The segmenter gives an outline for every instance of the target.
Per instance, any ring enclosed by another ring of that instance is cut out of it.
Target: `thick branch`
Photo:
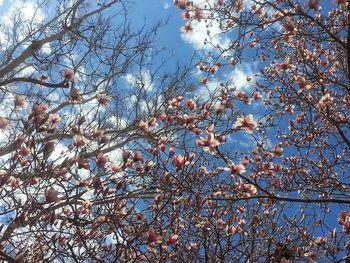
[[[42,86],[44,86],[50,88],[69,88],[67,80],[60,83],[48,83],[41,81],[40,80],[26,77],[17,77],[19,78],[14,78],[10,79],[0,82],[0,87],[3,86],[13,83],[22,82],[32,83],[35,84],[39,84]]]

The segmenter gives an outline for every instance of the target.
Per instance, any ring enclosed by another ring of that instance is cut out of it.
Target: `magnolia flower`
[[[207,69],[205,65],[203,64],[205,63],[199,62],[201,63],[197,64],[197,68],[201,71],[205,71]]]
[[[104,167],[106,164],[109,158],[108,157],[108,156],[101,153],[99,154],[98,155],[96,159],[96,162],[99,167]]]
[[[185,9],[187,4],[187,1],[185,0],[175,0],[173,1],[176,6],[177,7],[181,9]]]
[[[262,97],[259,91],[254,91],[252,94],[253,99],[256,100],[263,98]]]
[[[25,143],[22,143],[20,148],[19,153],[21,156],[28,156],[30,153],[30,147],[29,149]]]
[[[88,139],[87,140],[84,136],[80,135],[76,135],[73,137],[74,143],[75,146],[80,148],[85,147],[88,143],[89,142]]]
[[[192,27],[191,23],[187,23],[185,26],[181,27],[181,32],[184,33],[191,33],[193,30],[193,25]]]
[[[139,128],[143,130],[143,131],[147,133],[150,132],[149,126],[148,126],[147,122],[146,122],[142,120],[140,120],[139,124]]]
[[[321,98],[318,103],[317,102],[316,108],[322,111],[322,110],[326,110],[327,108],[331,108],[334,104],[334,100],[328,92],[327,94],[326,94],[322,97]]]
[[[311,87],[307,81],[306,81],[305,77],[299,76],[296,80],[298,84],[301,89],[310,89]]]
[[[209,73],[213,75],[216,74],[219,68],[219,65],[216,64],[214,65],[208,69]]]
[[[26,104],[26,102],[24,96],[16,95],[15,98],[15,107],[20,108],[24,108]]]
[[[191,15],[189,11],[185,11],[181,13],[181,17],[185,20],[186,20],[190,19]]]
[[[325,245],[327,242],[327,238],[325,237],[317,237],[315,241],[316,244],[321,245]]]
[[[274,155],[279,157],[283,156],[283,148],[279,146],[276,146],[274,150]]]
[[[74,102],[79,102],[81,101],[81,97],[79,93],[78,89],[74,88],[71,88],[70,92],[69,90],[69,95],[70,99]]]
[[[147,239],[148,243],[162,243],[162,239],[163,239],[161,235],[158,234],[155,230],[151,228],[148,232],[148,234]]]
[[[208,151],[212,153],[214,153],[216,149],[217,146],[221,144],[220,143],[219,141],[215,139],[215,136],[213,132],[206,131],[207,135],[207,137],[205,138],[199,137],[201,138],[197,140],[196,143],[198,146],[202,146],[204,151]]]
[[[296,31],[296,27],[294,22],[293,21],[289,21],[289,22],[284,23],[283,28],[286,29],[284,30],[288,32],[292,32]]]
[[[192,99],[188,99],[186,102],[186,107],[187,105],[188,109],[192,111],[192,110],[196,109],[197,106],[195,101]]]
[[[167,242],[166,240],[167,245],[175,245],[179,237],[179,236],[175,234],[175,235],[170,236],[167,240]]]
[[[202,9],[198,8],[196,8],[193,13],[193,19],[195,19],[199,21],[200,22],[204,17],[204,13]]]
[[[243,129],[248,133],[252,133],[253,131],[257,126],[257,125],[256,121],[253,120],[253,116],[252,114],[246,115],[248,116],[238,118],[234,126],[234,127],[238,128],[242,128]]]
[[[48,203],[52,203],[57,201],[58,199],[58,191],[57,191],[52,187],[48,189],[45,193],[46,202]]]
[[[274,12],[272,16],[273,19],[276,20],[277,20],[283,16],[283,13],[278,10]]]
[[[49,122],[52,124],[56,124],[60,122],[61,118],[58,114],[49,114],[48,121]]]
[[[38,79],[42,82],[43,82],[49,78],[45,75],[40,75]]]
[[[173,163],[176,167],[178,169],[182,169],[184,166],[189,164],[191,160],[191,156],[185,155],[187,156],[177,155],[174,158]]]
[[[97,98],[97,100],[99,103],[100,104],[103,106],[107,106],[109,102],[110,99],[109,96],[103,95],[98,95]]]
[[[117,173],[121,171],[122,169],[120,168],[123,168],[119,165],[113,164],[111,167],[111,169],[113,173]]]
[[[228,164],[228,168],[223,169],[232,173],[230,174],[242,174],[246,172],[245,167],[243,164],[239,164],[235,165],[232,161],[229,161]]]
[[[350,234],[350,211],[343,211],[345,212],[341,212],[338,219],[339,224],[343,226],[343,230],[346,234]]]
[[[157,119],[153,117],[151,118],[147,121],[140,120],[139,124],[139,128],[143,130],[146,134],[147,133],[151,132],[151,128],[154,128],[158,126],[157,121]]]
[[[315,11],[320,11],[321,9],[320,4],[320,0],[308,0],[308,2],[306,6],[307,8],[312,9]]]
[[[290,58],[288,56],[284,62],[278,65],[277,66],[277,71],[282,72],[280,71],[285,71],[287,72],[291,70],[293,70],[297,67],[290,62]]]
[[[242,91],[236,91],[235,94],[235,96],[243,101],[244,103],[249,105],[250,103],[251,105],[251,101],[246,93]]]
[[[67,80],[69,81],[73,81],[74,79],[74,71],[71,69],[65,69],[63,73],[63,77]]]
[[[334,0],[334,3],[340,5],[345,5],[347,2],[347,0]]]
[[[143,163],[144,161],[143,155],[142,152],[138,151],[136,151],[134,155],[134,162],[138,162],[139,161]]]
[[[9,121],[5,118],[0,116],[0,129],[2,130],[6,130],[4,129],[8,128],[9,124]]]
[[[200,83],[204,85],[206,85],[208,82],[208,78],[204,77],[201,77],[200,79]]]
[[[78,158],[77,162],[78,166],[78,169],[82,168],[88,170],[90,169],[89,160],[84,158]]]
[[[257,193],[257,189],[254,185],[250,184],[241,184],[237,186],[237,188],[241,193],[244,197],[249,197],[253,196]]]
[[[160,121],[165,122],[166,121],[168,117],[166,113],[164,112],[162,113],[158,116],[158,117]]]

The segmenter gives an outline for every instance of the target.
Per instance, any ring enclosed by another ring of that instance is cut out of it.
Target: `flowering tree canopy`
[[[165,51],[153,44],[160,29],[169,24],[141,25],[138,30],[128,19],[132,4],[124,0],[94,1],[55,1],[43,0],[33,4],[17,2],[0,26],[0,246],[0,259],[9,262],[338,262],[350,259],[349,235],[350,231],[349,187],[350,140],[350,1],[292,0],[174,0],[173,4],[180,12],[185,25],[178,29],[184,38],[197,44],[194,34],[204,25],[203,49],[189,64],[169,67],[166,60],[158,57]],[[243,70],[246,64],[254,65],[248,73]],[[25,14],[29,8],[33,16]]]

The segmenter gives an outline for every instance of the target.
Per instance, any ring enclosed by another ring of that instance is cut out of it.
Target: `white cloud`
[[[215,80],[211,80],[213,81],[207,81],[209,82],[205,85],[202,85],[199,89],[195,94],[195,95],[199,100],[203,102],[207,101],[210,97],[212,95],[217,91],[218,86],[219,82]]]
[[[154,87],[151,74],[149,70],[145,69],[141,70],[141,71],[139,75],[133,74],[128,74],[123,78],[132,86],[142,88],[148,91],[153,91]]]
[[[181,34],[182,39],[186,42],[192,45],[194,49],[199,50],[212,50],[214,47],[219,46],[224,49],[228,48],[230,42],[229,38],[222,35],[222,31],[218,22],[216,21],[211,21],[210,26],[205,20],[197,21],[192,23],[193,31],[191,32]]]
[[[237,90],[246,91],[250,91],[254,84],[256,80],[256,75],[255,77],[256,72],[254,63],[253,65],[249,63],[243,63],[234,68],[234,70],[226,76],[226,79],[229,79],[232,83],[233,87],[237,89]],[[247,80],[248,77],[251,77],[250,81]]]
[[[193,31],[191,32],[181,34],[182,39],[186,42],[192,45],[194,49],[199,50],[203,50],[205,51],[212,50],[216,47],[219,46],[224,49],[228,48],[230,43],[230,39],[224,35],[222,30],[219,22],[215,20],[210,20],[206,21],[203,18],[200,22],[196,21],[192,22]],[[194,0],[193,3],[200,8],[205,9],[204,5],[206,4],[206,1],[200,0]],[[207,4],[211,5],[215,4],[216,0],[208,0]],[[208,16],[208,12],[204,11],[204,16]]]
[[[38,27],[44,22],[45,18],[45,14],[34,2],[17,0],[15,1],[11,1],[11,5],[5,5],[1,8],[0,13],[0,23],[9,35],[5,35],[2,31],[0,34],[0,43],[4,49],[12,43],[8,42],[13,39],[13,34],[15,34],[18,41],[23,40],[28,34],[32,33],[34,29]],[[15,23],[17,23],[15,32],[13,29]],[[0,7],[3,3],[3,0],[0,0]]]

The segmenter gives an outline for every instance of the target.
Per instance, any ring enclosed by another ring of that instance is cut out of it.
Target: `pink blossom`
[[[245,166],[242,164],[235,165],[232,161],[229,161],[228,164],[228,168],[224,168],[226,169],[224,170],[231,171],[231,174],[242,174],[246,172]]]
[[[212,153],[214,153],[216,149],[217,146],[221,144],[220,143],[216,138],[215,140],[215,136],[213,132],[206,131],[207,135],[206,138],[199,137],[201,138],[196,141],[196,143],[197,145],[203,147],[204,152],[205,151],[208,151]]]
[[[143,131],[147,133],[151,131],[150,130],[147,122],[146,122],[142,120],[140,120],[139,124],[139,128],[143,130]]]
[[[179,236],[175,234],[176,235],[171,235],[167,240],[167,242],[166,240],[167,245],[174,245],[176,244],[179,237]]]
[[[158,118],[159,118],[160,121],[165,122],[166,121],[168,117],[166,113],[164,112],[160,114]]]
[[[254,91],[252,94],[253,99],[256,100],[263,98],[262,97],[259,91]]]
[[[320,111],[325,110],[334,106],[334,100],[329,93],[328,93],[321,97],[321,98],[318,103],[317,102],[316,108],[320,110]]]
[[[108,96],[104,95],[99,95],[98,94],[97,99],[100,105],[101,104],[103,106],[107,106],[109,102],[110,98]]]
[[[181,27],[181,32],[184,33],[191,33],[193,30],[192,24],[191,23],[187,23],[185,26]]]
[[[219,68],[219,65],[216,64],[214,65],[208,69],[209,73],[213,75],[216,74]]]
[[[16,95],[15,98],[15,107],[20,108],[24,108],[26,104],[25,98],[24,96]]]
[[[343,211],[345,212],[341,212],[338,219],[339,224],[343,226],[343,229],[346,234],[350,234],[350,211]]]
[[[163,238],[162,237],[162,236],[158,234],[155,230],[151,228],[148,232],[148,234],[147,239],[148,243],[162,243]]]
[[[206,85],[208,82],[208,78],[204,77],[201,77],[200,79],[200,83],[204,85]]]
[[[56,124],[60,122],[61,118],[58,114],[49,114],[48,122],[50,122],[52,124]]]
[[[74,145],[79,148],[81,148],[85,147],[88,143],[89,142],[88,139],[87,140],[84,136],[80,135],[76,135],[73,137],[74,143]]]
[[[316,244],[321,245],[325,245],[327,242],[327,238],[325,237],[317,237],[315,241]]]
[[[48,189],[45,193],[46,202],[48,203],[52,203],[58,201],[58,191],[57,191],[52,187]]]
[[[246,115],[248,116],[238,118],[235,124],[236,129],[237,128],[241,128],[243,129],[248,133],[252,133],[255,128],[257,127],[257,123],[253,120],[253,116],[252,114]]]
[[[189,163],[189,158],[187,156],[177,155],[174,158],[173,163],[176,167],[178,169],[182,169],[186,164],[187,166],[190,162]]]
[[[42,82],[43,82],[49,78],[45,75],[40,75],[38,79]]]
[[[138,151],[136,151],[134,155],[134,161],[137,162],[139,161],[144,162],[144,160],[142,152]]]
[[[198,8],[194,8],[196,9],[193,11],[193,18],[199,21],[199,22],[204,18],[204,14],[202,9]]]
[[[68,81],[70,81],[70,82],[74,80],[74,71],[71,69],[65,69],[63,73],[63,77]]]
[[[117,173],[121,171],[121,166],[119,165],[113,164],[111,167],[111,169],[113,173]]]
[[[96,162],[99,167],[104,167],[106,164],[109,158],[108,157],[108,156],[101,153],[99,154],[98,155],[96,159]]]
[[[81,95],[79,93],[78,89],[77,89],[73,87],[69,92],[69,96],[73,103],[74,102],[80,102],[81,100]]]
[[[20,148],[19,153],[21,156],[28,156],[30,153],[30,148],[27,147],[25,143],[22,143]]]
[[[343,5],[347,4],[347,0],[334,0],[334,3],[339,5]]]
[[[290,21],[292,20],[289,21],[285,23],[284,22],[283,28],[286,29],[284,30],[288,32],[292,32],[296,31],[296,27],[294,21]]]
[[[277,66],[277,70],[280,71],[284,71],[289,72],[287,71],[293,70],[297,67],[291,63],[290,58],[286,58],[286,60],[282,63]]]
[[[207,67],[205,66],[203,62],[199,62],[201,63],[197,64],[197,68],[201,71],[206,71]]]
[[[320,4],[320,0],[308,0],[308,2],[306,6],[306,7],[314,10],[315,11],[320,11],[321,9]]]
[[[188,109],[192,111],[192,110],[196,109],[197,106],[195,101],[192,99],[188,99],[186,102],[186,107],[187,105]]]
[[[79,158],[77,159],[78,169],[82,168],[88,170],[90,169],[89,160],[84,158]]]
[[[181,9],[186,9],[187,3],[187,1],[185,0],[175,0],[173,1],[175,5],[175,6]]]
[[[306,81],[304,77],[300,76],[296,78],[298,79],[296,80],[298,84],[301,89],[310,89],[311,87],[307,81]]]
[[[5,118],[0,116],[0,129],[3,130],[7,129],[9,126],[9,121]]]

